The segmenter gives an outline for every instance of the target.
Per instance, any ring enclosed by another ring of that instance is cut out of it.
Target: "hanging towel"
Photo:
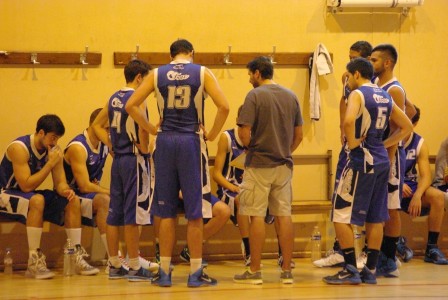
[[[323,75],[329,74],[333,72],[333,66],[330,55],[325,46],[321,43],[319,43],[313,54],[311,62],[310,71],[310,99],[309,97],[310,105],[310,116],[312,120],[319,120],[321,115],[320,106],[320,100],[319,81],[318,76]]]

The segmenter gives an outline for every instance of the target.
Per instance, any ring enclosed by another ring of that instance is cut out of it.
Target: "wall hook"
[[[228,53],[224,55],[224,62],[226,65],[230,65],[233,63],[230,60],[231,49],[232,47],[230,44],[228,47]]]
[[[31,53],[31,62],[34,64],[39,64],[41,63],[37,61],[37,53]]]
[[[0,51],[0,55],[8,56],[10,54],[6,51]]]
[[[132,54],[131,55],[131,60],[135,60],[138,59],[139,45],[138,43],[136,46],[136,52]]]
[[[88,50],[88,45],[86,45],[85,48],[85,52],[80,54],[80,63],[83,65],[88,65],[88,62],[86,62]]]
[[[271,55],[270,56],[270,60],[272,64],[276,64],[278,62],[275,62],[274,58],[276,51],[276,46],[273,46],[273,51]]]

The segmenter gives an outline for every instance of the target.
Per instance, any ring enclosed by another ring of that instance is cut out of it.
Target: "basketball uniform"
[[[241,184],[244,170],[235,167],[230,165],[231,162],[244,152],[244,148],[236,133],[236,129],[225,130],[224,133],[227,138],[227,152],[222,171],[222,174],[226,179],[228,181],[235,185],[239,186]],[[237,225],[237,208],[234,202],[237,193],[231,191],[225,188],[218,185],[217,191],[217,195],[220,200],[225,202],[230,208],[231,212],[231,216],[230,218],[234,225]]]
[[[150,171],[149,154],[141,154],[135,144],[139,144],[138,125],[128,114],[125,109],[125,105],[134,91],[132,88],[123,88],[111,96],[108,105],[108,113],[110,128],[110,134],[114,155],[111,171],[110,202],[109,213],[107,219],[107,224],[115,226],[130,225],[143,225],[150,224],[150,217],[149,213],[151,192],[150,187]]]
[[[383,144],[382,138],[390,116],[393,102],[388,94],[374,84],[365,84],[353,91],[361,96],[362,102],[360,112],[355,122],[355,138],[366,137],[360,146],[349,151],[349,158],[342,172],[333,200],[332,221],[336,222],[363,226],[364,222],[375,223],[384,222],[389,218],[387,208],[387,183],[389,171],[389,158]]]
[[[67,199],[58,195],[55,191],[47,190],[38,190],[31,192],[22,192],[14,176],[13,165],[6,152],[0,164],[0,185],[1,189],[0,196],[0,214],[5,216],[6,218],[26,224],[26,220],[29,207],[29,200],[36,194],[40,194],[45,198],[44,216],[44,220],[60,225],[64,225],[64,211],[68,201]],[[44,166],[47,160],[47,151],[39,153],[34,144],[34,135],[27,135],[18,138],[8,145],[8,147],[15,143],[21,145],[29,154],[28,166],[32,175],[40,171]]]
[[[86,161],[86,165],[88,172],[90,181],[99,183],[103,174],[103,170],[109,151],[107,146],[100,142],[96,150],[90,142],[87,130],[86,129],[83,133],[78,135],[71,141],[69,143],[65,149],[66,152],[70,146],[77,145],[82,146],[87,156]],[[82,193],[80,192],[73,174],[71,166],[64,159],[64,168],[67,181],[70,186],[75,192],[80,199],[81,203],[81,209],[82,225],[95,226],[93,211],[93,199],[97,193]]]
[[[391,168],[389,180],[388,185],[388,209],[401,209],[402,192],[404,179],[406,159],[406,155],[402,144],[400,141],[397,151],[396,150],[394,162],[391,163]],[[397,87],[401,89],[405,95],[406,100],[406,94],[404,89],[395,77],[380,87],[387,92],[393,87]],[[389,133],[389,127],[386,131],[386,137]],[[404,111],[404,107],[400,108]]]
[[[178,193],[180,189],[183,195],[186,219],[192,219],[203,218],[202,207],[203,194],[210,193],[210,185],[205,184],[209,182],[208,165],[208,157],[205,142],[199,125],[204,123],[203,118],[204,101],[206,96],[204,88],[204,76],[205,68],[185,60],[178,60],[154,70],[154,81],[159,113],[162,119],[155,145],[154,155],[155,175],[155,186],[154,199],[151,209],[152,213],[163,218],[171,218],[176,216],[178,203]]]
[[[414,132],[413,132],[406,143],[405,142],[404,149],[406,154],[406,158],[404,183],[408,185],[411,189],[413,195],[417,189],[418,183],[418,176],[416,167],[417,165],[417,160],[420,153],[420,150],[424,140],[421,136]],[[401,207],[404,212],[408,213],[409,205],[412,197],[403,197],[401,204]],[[421,217],[429,214],[429,207],[421,207]]]

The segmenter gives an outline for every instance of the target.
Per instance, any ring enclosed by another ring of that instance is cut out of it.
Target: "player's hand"
[[[420,216],[421,212],[421,198],[414,196],[411,200],[408,210],[409,215],[414,218]]]
[[[75,192],[71,189],[67,189],[62,192],[63,195],[62,196],[66,198],[67,198],[68,201],[71,201],[76,198],[76,196]]]
[[[208,139],[208,133],[202,123],[198,126],[200,126],[200,128],[203,132],[204,140],[207,141]]]
[[[63,157],[63,153],[61,149],[58,145],[57,145],[53,147],[49,146],[47,148],[48,157],[48,161],[46,161],[52,165],[53,168],[57,163],[61,162],[60,161]]]
[[[233,192],[238,194],[240,191],[240,190],[239,186],[235,185],[232,185],[232,188],[230,190]]]
[[[403,190],[402,192],[403,198],[408,198],[412,197],[412,190],[405,182],[403,185]]]

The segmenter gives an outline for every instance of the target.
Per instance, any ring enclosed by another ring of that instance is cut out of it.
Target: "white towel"
[[[320,98],[319,83],[318,76],[323,75],[329,74],[333,72],[333,66],[330,55],[325,46],[321,43],[319,43],[316,48],[313,55],[313,63],[311,68],[310,83],[310,115],[311,119],[315,120],[319,120],[321,115],[320,104]]]

